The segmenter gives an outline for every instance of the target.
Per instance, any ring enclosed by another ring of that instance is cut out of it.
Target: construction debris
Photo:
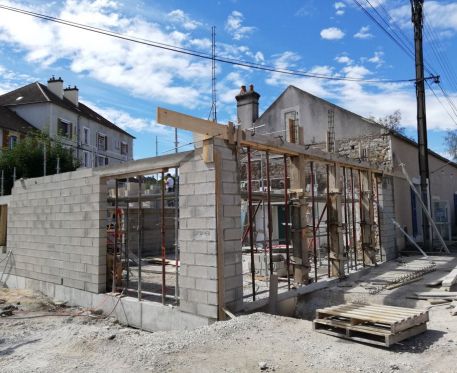
[[[395,271],[384,273],[372,279],[369,285],[365,286],[371,295],[377,294],[386,289],[390,290],[418,280],[424,275],[436,270],[436,263],[422,259],[418,259],[405,263],[400,263],[400,266]]]
[[[347,339],[388,347],[403,340],[419,334],[425,332],[427,328],[426,324],[429,320],[429,316],[428,311],[405,308],[380,305],[368,305],[351,303],[316,310],[316,318],[313,322],[313,329],[319,332]]]
[[[448,274],[448,275],[443,278],[442,283],[442,289],[448,292],[453,284],[457,283],[457,268],[453,270]]]

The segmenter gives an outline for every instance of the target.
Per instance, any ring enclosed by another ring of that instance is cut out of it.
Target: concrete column
[[[329,167],[329,190],[328,207],[329,219],[328,224],[330,243],[329,241],[330,251],[330,273],[332,277],[344,277],[344,263],[345,259],[344,254],[344,249],[342,225],[342,218],[341,195],[340,187],[339,183],[340,179],[340,166],[334,165]]]
[[[293,255],[291,260],[294,264],[294,282],[300,284],[307,284],[309,281],[309,259],[310,245],[312,234],[311,207],[309,197],[305,196],[306,180],[305,166],[306,164],[305,158],[302,154],[296,157],[291,157],[290,170],[291,193],[296,197],[292,199],[291,213],[292,217],[292,230]]]

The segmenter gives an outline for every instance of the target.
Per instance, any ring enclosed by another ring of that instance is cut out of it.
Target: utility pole
[[[412,22],[414,27],[415,60],[416,82],[417,114],[418,144],[419,146],[419,166],[421,194],[424,204],[428,207],[430,206],[429,181],[428,149],[427,140],[426,110],[425,97],[424,63],[423,54],[423,39],[422,35],[423,23],[423,10],[424,0],[410,0],[412,11]],[[424,247],[425,250],[432,250],[432,245],[429,220],[424,212],[422,214],[422,220]]]
[[[178,130],[179,129],[175,128],[175,153],[179,152],[178,151]]]

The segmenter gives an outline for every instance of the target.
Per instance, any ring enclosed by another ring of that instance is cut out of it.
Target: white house
[[[79,101],[79,91],[77,86],[64,88],[64,83],[62,79],[52,77],[48,82],[47,86],[37,82],[32,83],[0,96],[0,106],[10,109],[34,127],[49,133],[51,138],[60,138],[63,144],[73,149],[74,157],[80,161],[82,167],[92,167],[125,162],[133,159],[133,136]]]

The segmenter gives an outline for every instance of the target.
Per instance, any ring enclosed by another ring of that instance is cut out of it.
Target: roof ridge
[[[35,83],[38,87],[41,92],[44,96],[46,98],[47,102],[51,102],[51,101],[44,91],[41,86],[41,82],[40,84],[37,80]]]

